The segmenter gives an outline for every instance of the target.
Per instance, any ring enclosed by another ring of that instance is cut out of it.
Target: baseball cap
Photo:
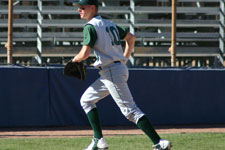
[[[93,5],[98,6],[98,0],[80,0],[76,2],[75,0],[73,3],[74,6],[89,5]]]

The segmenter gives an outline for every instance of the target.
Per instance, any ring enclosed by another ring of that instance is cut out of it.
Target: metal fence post
[[[218,57],[219,57],[220,62],[223,67],[224,65],[224,56],[223,58],[224,52],[224,42],[225,36],[224,32],[225,22],[225,15],[224,17],[225,13],[225,9],[224,0],[220,0],[220,23],[219,30],[220,34],[219,39],[219,45],[220,53]]]
[[[134,0],[130,0],[130,32],[133,34],[135,34],[134,26],[135,20],[134,9],[135,11],[135,4]]]
[[[35,57],[38,63],[41,64],[42,64],[42,55],[41,57],[42,53],[42,23],[43,19],[42,12],[42,0],[38,0],[38,5],[37,20],[37,56]]]
[[[130,0],[130,33],[135,34],[134,24],[135,22],[135,13],[134,15],[135,8],[135,4],[134,0]],[[133,52],[132,54],[129,60],[130,60],[131,64],[134,65],[134,61]]]

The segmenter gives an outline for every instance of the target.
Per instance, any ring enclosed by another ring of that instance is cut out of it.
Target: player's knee
[[[92,103],[82,96],[80,100],[80,102],[81,106],[86,113],[87,113],[91,110],[96,107],[96,105]]]
[[[89,104],[87,100],[86,102],[86,99],[82,96],[80,100],[80,104],[84,110],[86,107],[88,107]]]
[[[82,102],[82,99],[80,99],[80,104],[83,109],[86,107],[87,103],[86,104],[83,100]]]

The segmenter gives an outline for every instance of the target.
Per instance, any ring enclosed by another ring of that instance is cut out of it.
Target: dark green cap
[[[93,5],[98,6],[98,0],[79,0],[79,2],[73,2],[73,5],[76,6],[89,5]]]

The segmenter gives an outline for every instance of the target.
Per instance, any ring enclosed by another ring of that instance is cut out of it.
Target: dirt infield
[[[78,137],[93,136],[93,134],[92,130],[88,127],[44,127],[34,128],[28,127],[30,128],[0,128],[0,138],[37,138],[35,137],[42,138],[48,138],[69,137],[73,138]],[[223,125],[202,125],[180,126],[157,126],[155,127],[157,131],[159,134],[178,133],[189,133],[210,132],[217,132],[221,133],[221,132],[225,133],[225,124]],[[104,136],[129,135],[143,134],[143,132],[135,127],[129,127],[131,126],[127,127],[105,127],[103,128],[103,132]]]

